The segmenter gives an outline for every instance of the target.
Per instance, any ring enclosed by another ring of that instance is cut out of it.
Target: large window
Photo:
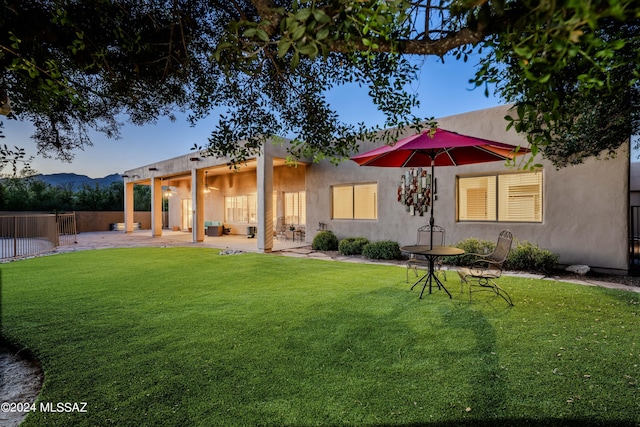
[[[458,177],[457,193],[458,221],[532,222],[541,222],[543,210],[542,185],[542,171],[532,172],[488,175],[471,177]]]
[[[377,184],[344,185],[332,187],[332,219],[377,219]]]
[[[225,197],[225,222],[234,223],[257,223],[257,199],[255,194],[251,195],[229,196]]]
[[[304,190],[299,192],[284,192],[285,210],[285,224],[296,224],[300,225],[306,223],[306,194]]]

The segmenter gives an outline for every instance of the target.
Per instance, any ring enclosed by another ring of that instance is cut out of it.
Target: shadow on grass
[[[500,371],[500,357],[495,330],[483,313],[474,310],[472,306],[462,305],[456,310],[449,310],[443,314],[443,319],[450,328],[459,329],[463,331],[470,332],[475,340],[475,347],[471,351],[478,356],[468,365],[468,381],[472,386],[473,394],[469,403],[472,408],[480,408],[488,415],[498,415],[499,408],[506,407],[506,385]]]
[[[471,426],[475,427],[518,426],[530,426],[535,427],[539,426],[562,427],[594,427],[598,426],[617,427],[637,426],[637,422],[620,420],[621,421],[609,421],[595,422],[589,419],[537,419],[515,418],[509,419],[479,420],[459,420],[447,422],[429,423],[397,424],[378,424],[370,427],[450,427]]]

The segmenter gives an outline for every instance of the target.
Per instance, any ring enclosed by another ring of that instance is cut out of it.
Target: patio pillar
[[[133,233],[134,215],[134,182],[125,182],[124,189],[124,211],[125,233]]]
[[[267,143],[264,145],[263,152],[257,159],[257,218],[258,222],[257,226],[258,250],[261,252],[271,252],[273,248],[273,156]]]
[[[158,178],[153,177],[151,180],[151,229],[152,237],[160,237],[162,234],[162,199],[163,195],[162,190],[162,180]]]
[[[192,215],[192,230],[193,242],[204,242],[204,171],[201,169],[192,169],[192,181],[191,185],[193,202],[192,207],[193,210]]]

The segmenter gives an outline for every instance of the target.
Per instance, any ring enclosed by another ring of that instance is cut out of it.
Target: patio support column
[[[163,195],[162,190],[162,180],[158,178],[154,177],[151,180],[151,227],[152,237],[160,237],[162,234],[162,199]]]
[[[124,189],[124,211],[125,233],[133,233],[134,215],[134,182],[125,182]]]
[[[193,242],[204,242],[204,171],[201,169],[192,169],[192,184],[191,182],[193,204],[192,205],[193,212],[192,213],[192,230]]]
[[[271,252],[273,248],[273,156],[267,143],[264,145],[263,152],[257,159],[257,218],[258,222],[257,226],[258,250],[261,252]]]

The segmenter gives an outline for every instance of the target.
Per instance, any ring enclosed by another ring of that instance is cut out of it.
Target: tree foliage
[[[53,186],[35,177],[25,178],[6,178],[0,181],[0,210],[7,211],[40,211],[53,212],[76,211],[124,211],[124,183],[115,181],[108,186],[96,186],[84,185],[78,189],[74,189],[69,185]],[[151,207],[150,186],[136,185],[134,189],[134,211],[149,211]]]
[[[415,57],[452,55],[464,61],[476,50],[484,55],[481,68],[472,80],[479,86],[498,81],[501,96],[521,106],[512,122],[518,131],[530,132],[534,150],[541,148],[554,162],[571,152],[569,163],[616,148],[633,118],[628,113],[636,103],[639,73],[637,20],[640,16],[640,6],[636,0],[563,0],[554,2],[490,0],[232,0],[95,0],[90,2],[59,0],[5,0],[0,11],[0,95],[10,95],[14,115],[34,122],[39,153],[69,160],[74,150],[90,144],[89,130],[94,129],[116,138],[121,124],[116,117],[127,117],[135,124],[149,123],[176,110],[188,111],[193,122],[204,118],[216,108],[226,108],[203,151],[239,161],[256,152],[273,135],[293,137],[292,155],[341,158],[351,155],[359,140],[377,137],[393,142],[398,132],[373,133],[379,129],[342,121],[325,97],[329,90],[352,82],[368,88],[371,100],[387,117],[381,128],[420,127],[426,124],[412,113],[417,106],[417,95],[405,89],[417,76]],[[597,136],[583,143],[578,121],[591,128],[604,128]],[[620,124],[610,128],[600,124],[611,116]],[[632,93],[628,102],[619,98],[627,90]]]
[[[503,98],[518,105],[515,115],[507,117],[511,126],[526,134],[532,146],[538,149],[558,167],[582,163],[587,157],[596,156],[606,158],[614,156],[622,143],[629,140],[630,135],[640,133],[640,88],[638,78],[640,74],[640,19],[619,20],[612,17],[598,19],[596,27],[585,29],[576,42],[568,40],[548,40],[549,48],[562,53],[562,59],[558,59],[556,64],[538,64],[547,53],[530,50],[525,46],[515,50],[505,48],[506,44],[497,37],[491,41],[493,48],[490,55],[484,58],[475,80],[485,79],[496,83]]]

